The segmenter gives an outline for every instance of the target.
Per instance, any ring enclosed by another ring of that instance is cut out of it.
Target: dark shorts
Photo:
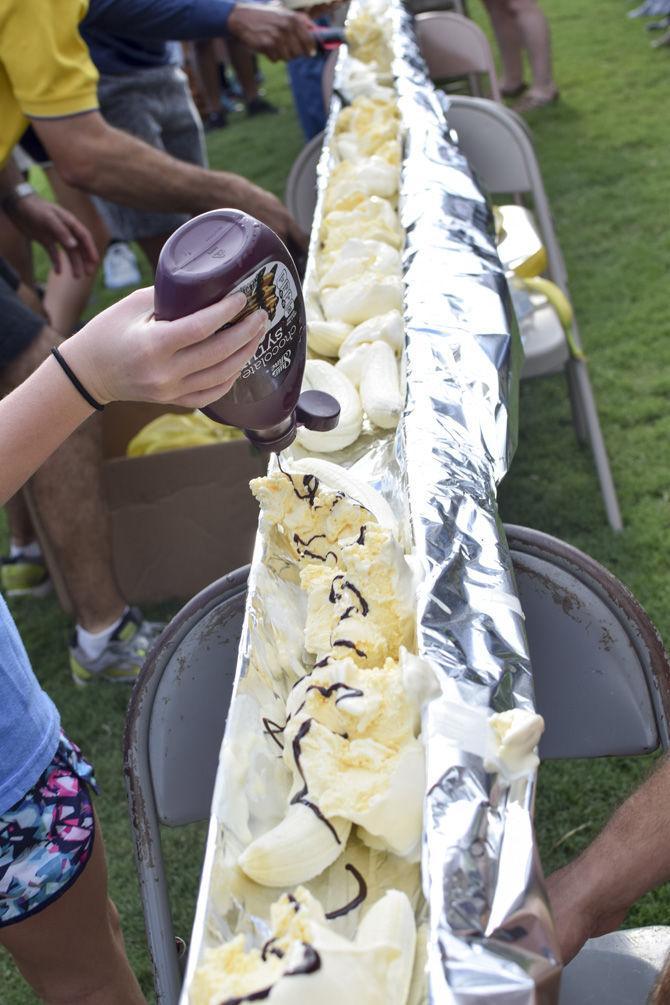
[[[121,75],[101,75],[98,87],[98,97],[101,113],[110,124],[133,135],[156,149],[163,151],[177,159],[206,167],[206,155],[202,125],[191,95],[186,75],[176,64],[144,69]],[[159,236],[170,233],[191,217],[186,214],[145,211],[120,205],[95,197],[95,202],[113,238],[127,241]]]
[[[41,317],[21,302],[17,294],[19,283],[19,277],[4,259],[0,258],[0,368],[14,361],[35,339],[46,323],[45,319]]]
[[[68,889],[82,872],[91,855],[95,833],[95,822],[88,785],[96,789],[92,766],[83,758],[78,747],[62,733],[59,745],[50,764],[32,788],[9,810],[0,816],[0,928],[19,922],[50,905]]]

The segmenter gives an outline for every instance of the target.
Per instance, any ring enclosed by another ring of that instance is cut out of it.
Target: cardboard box
[[[125,457],[126,444],[144,425],[166,411],[181,411],[173,407],[118,403],[108,407],[103,415],[104,488],[112,523],[114,572],[122,595],[130,603],[189,598],[220,576],[250,561],[258,522],[258,509],[247,483],[267,470],[267,457],[254,450],[246,439],[134,458]],[[69,613],[73,612],[68,589],[55,564],[37,516],[37,523],[60,604]]]

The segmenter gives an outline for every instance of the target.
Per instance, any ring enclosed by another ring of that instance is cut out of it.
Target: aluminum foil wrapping
[[[379,435],[369,426],[354,446],[328,458],[345,465],[385,494],[404,530],[404,542],[426,572],[418,600],[418,651],[430,659],[443,677],[450,700],[499,711],[515,707],[533,709],[532,679],[523,622],[506,542],[496,507],[496,486],[507,470],[514,450],[521,351],[503,272],[496,254],[490,207],[448,129],[448,109],[427,78],[409,19],[398,0],[391,0],[395,80],[405,140],[399,208],[407,239],[404,254],[407,402],[398,433]],[[557,1002],[560,969],[535,848],[532,820],[535,779],[532,775],[508,785],[484,769],[482,758],[462,752],[444,738],[442,698],[428,705],[424,723],[428,780],[422,867],[394,870],[393,863],[367,860],[375,854],[355,845],[350,852],[364,871],[371,866],[380,892],[391,885],[410,895],[426,949],[417,962],[409,1004],[527,1004]],[[287,795],[286,773],[259,731],[260,714],[281,713],[290,681],[277,678],[276,666],[301,659],[304,602],[300,591],[269,558],[268,544],[259,533],[253,558],[235,688],[222,749],[182,1003],[188,1005],[193,978],[203,949],[242,932],[258,943],[266,938],[269,905],[278,895],[241,878],[234,862],[251,838],[266,828]],[[335,79],[336,89],[318,173],[319,194],[305,285],[306,301],[314,300],[312,276],[325,188],[333,159],[330,148],[341,92],[346,93],[348,53],[342,46]],[[343,897],[336,864],[307,885],[327,908]],[[358,918],[349,915],[339,930],[351,936]],[[377,0],[356,0],[351,15]]]

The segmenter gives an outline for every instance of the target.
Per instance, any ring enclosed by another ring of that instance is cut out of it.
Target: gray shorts
[[[18,290],[20,284],[18,276],[8,263],[0,257],[0,368],[10,364],[27,349],[47,323],[45,319],[34,312],[19,299]]]
[[[110,124],[135,136],[178,159],[205,167],[207,163],[203,131],[201,121],[192,99],[186,75],[176,64],[160,67],[153,67],[122,75],[101,75],[99,83],[98,94],[101,113]],[[95,197],[95,202],[113,237],[124,241],[169,234],[189,218],[187,214],[149,212],[130,208]]]

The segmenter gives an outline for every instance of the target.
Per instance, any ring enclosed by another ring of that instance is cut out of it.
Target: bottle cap
[[[337,427],[340,414],[340,403],[332,396],[324,392],[316,390],[308,390],[301,393],[295,410],[286,422],[270,430],[261,430],[245,429],[244,432],[248,439],[261,451],[278,453],[290,445],[295,439],[298,425],[302,425],[309,429],[317,431],[326,431]]]
[[[297,423],[311,430],[320,431],[331,430],[337,426],[340,414],[340,404],[332,395],[316,390],[308,390],[301,393],[298,399],[296,410]]]

